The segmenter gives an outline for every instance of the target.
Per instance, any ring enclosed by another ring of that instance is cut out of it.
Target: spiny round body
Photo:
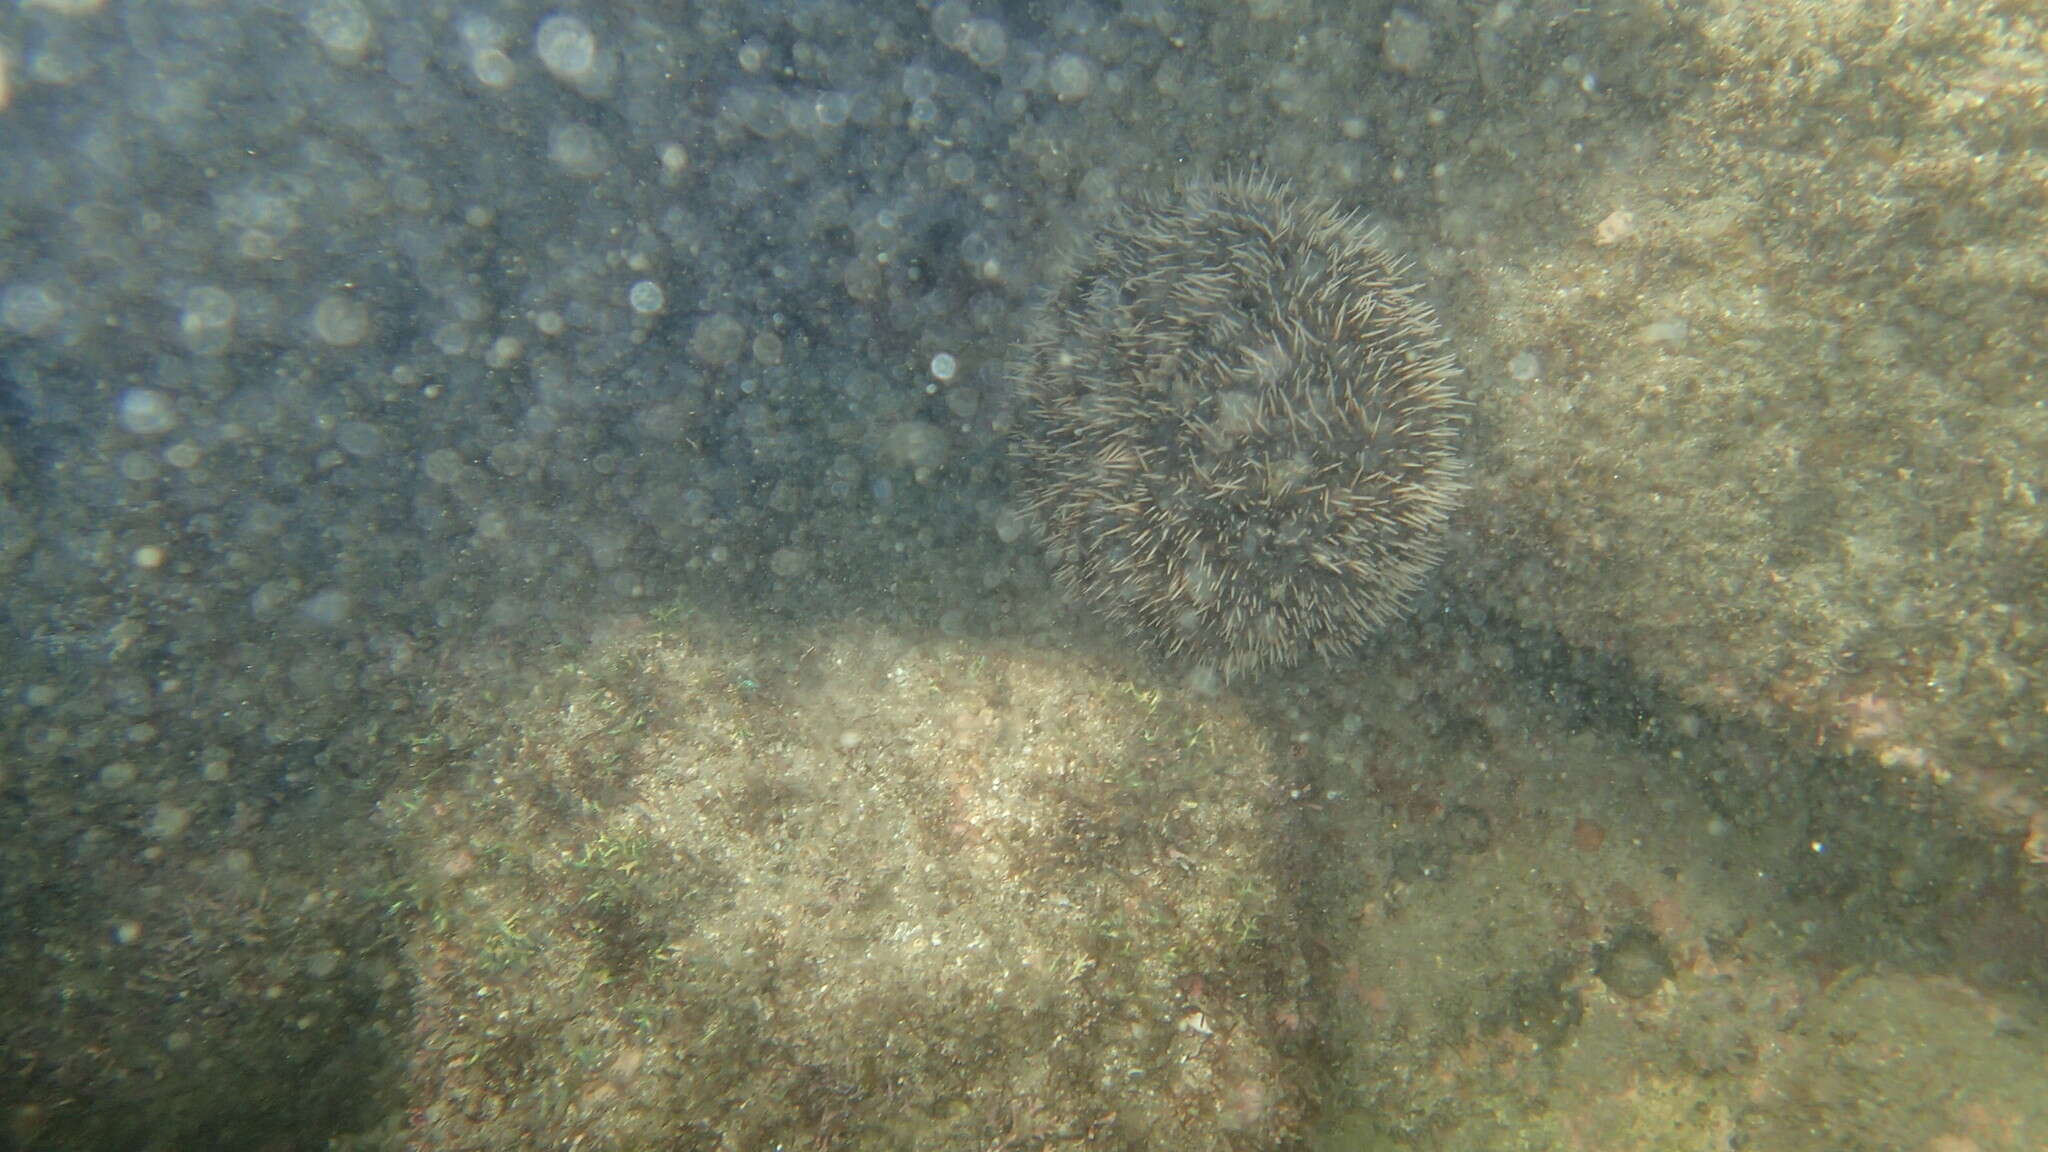
[[[1100,230],[1071,259],[1012,364],[1020,409],[1012,447],[1023,500],[1062,586],[1171,652],[1212,667],[1226,679],[1314,655],[1339,656],[1401,612],[1439,558],[1447,521],[1464,487],[1458,450],[1466,412],[1435,316],[1369,227],[1325,202],[1302,198],[1262,178],[1237,177],[1184,189],[1176,200],[1137,202]]]

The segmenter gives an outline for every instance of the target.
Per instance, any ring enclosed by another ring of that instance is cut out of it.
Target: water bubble
[[[179,418],[168,396],[152,389],[136,388],[124,392],[119,402],[119,420],[124,430],[137,435],[158,435],[169,431],[177,426]]]
[[[1640,336],[1644,341],[1654,344],[1672,347],[1684,344],[1690,335],[1690,325],[1682,318],[1665,318],[1646,325],[1640,330]]]
[[[337,294],[332,294],[322,298],[314,310],[313,323],[315,334],[325,343],[338,347],[349,347],[361,343],[369,334],[369,315],[366,306],[353,298]]]
[[[28,336],[42,335],[54,327],[63,314],[63,306],[51,289],[39,284],[12,284],[0,293],[0,323],[20,334]]]
[[[535,41],[536,52],[546,69],[559,79],[574,84],[590,78],[597,65],[597,44],[593,33],[583,21],[573,16],[557,14],[545,18],[537,29]]]
[[[193,818],[192,810],[183,806],[162,801],[153,809],[147,832],[150,837],[157,839],[178,839],[189,829]]]
[[[633,284],[628,293],[628,303],[634,312],[641,315],[652,315],[661,312],[665,305],[665,293],[660,285],[651,280],[642,280]]]
[[[423,462],[423,471],[431,481],[441,484],[453,484],[460,476],[464,465],[460,455],[451,449],[441,448],[428,453]]]
[[[1004,60],[1007,54],[1007,35],[1001,24],[989,19],[977,19],[966,22],[961,31],[961,41],[958,47],[977,65],[983,68],[994,68]]]
[[[365,422],[352,420],[342,424],[337,432],[336,441],[343,451],[354,457],[365,458],[379,454],[382,448],[382,434],[376,426]]]
[[[740,322],[723,314],[715,314],[702,318],[696,325],[689,343],[691,354],[702,362],[714,366],[729,364],[737,359],[744,345],[746,330]]]
[[[957,49],[963,46],[965,28],[970,21],[972,13],[968,5],[961,0],[943,0],[932,9],[930,20],[931,30],[934,38],[950,47]]]
[[[550,129],[548,140],[550,160],[565,171],[574,175],[587,177],[601,175],[605,168],[603,141],[595,131],[583,124],[571,122],[557,125]]]
[[[87,16],[97,12],[105,6],[105,0],[25,0],[20,7],[29,8],[39,8],[63,16]]]
[[[769,559],[769,568],[776,576],[786,579],[800,578],[811,570],[813,558],[809,551],[792,547],[784,547],[773,552]]]
[[[180,322],[181,336],[188,348],[201,355],[216,355],[224,351],[231,340],[236,313],[235,298],[224,290],[213,286],[194,287],[185,294]]]
[[[304,601],[299,608],[301,616],[310,623],[320,627],[333,627],[348,619],[352,605],[351,597],[346,593],[336,589],[329,589],[320,592]]]
[[[937,76],[931,69],[922,65],[913,65],[905,69],[900,87],[903,95],[913,100],[930,98],[937,90]]]
[[[307,13],[305,19],[309,30],[326,51],[338,60],[352,63],[363,58],[372,40],[372,26],[370,17],[356,0],[320,0]]]
[[[1406,9],[1396,8],[1385,22],[1382,40],[1382,63],[1388,70],[1405,75],[1420,75],[1428,70],[1433,58],[1432,42],[1433,32],[1431,25],[1421,17]]]
[[[850,102],[847,96],[838,92],[828,92],[819,95],[814,102],[813,107],[814,116],[819,124],[826,127],[837,127],[844,124],[850,113]]]
[[[472,52],[469,62],[472,73],[480,83],[490,88],[501,89],[509,86],[516,77],[516,68],[510,57],[498,47],[481,47]]]
[[[952,354],[945,352],[940,352],[932,357],[929,367],[930,373],[934,379],[943,382],[951,381],[957,373],[957,359]]]
[[[1055,97],[1062,102],[1077,101],[1086,97],[1093,87],[1093,69],[1085,58],[1073,53],[1063,53],[1052,62],[1047,71],[1047,81]]]

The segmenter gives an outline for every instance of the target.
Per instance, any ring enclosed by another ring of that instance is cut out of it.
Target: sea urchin
[[[1459,444],[1466,412],[1435,316],[1371,228],[1329,203],[1299,196],[1264,178],[1239,176],[1186,187],[1173,201],[1141,201],[1125,208],[1074,253],[1020,348],[1011,372],[1020,404],[1012,446],[1022,497],[1061,585],[1143,636],[1231,678],[1314,654],[1338,656],[1403,611],[1440,556],[1447,521],[1463,489]]]

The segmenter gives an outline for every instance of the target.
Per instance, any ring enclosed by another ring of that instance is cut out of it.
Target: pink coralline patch
[[[1885,737],[1897,730],[1904,721],[1904,714],[1897,702],[1872,691],[1846,699],[1843,703],[1843,716],[1848,737],[1860,744],[1869,744]]]
[[[1908,724],[1904,709],[1897,700],[1874,691],[1870,691],[1842,700],[1838,720],[1841,729],[1851,742],[1875,755],[1885,767],[1919,773],[1939,778],[1945,775],[1936,765],[1928,749],[1901,738]]]
[[[1625,209],[1617,209],[1602,220],[1595,228],[1595,243],[1600,246],[1611,246],[1632,237],[1636,231],[1636,220],[1633,213]]]
[[[1854,746],[1874,756],[1886,769],[1958,793],[1989,821],[1989,826],[2009,833],[2023,829],[2028,837],[2026,850],[2034,863],[2048,863],[2048,829],[2042,828],[2043,812],[2035,791],[2007,765],[1976,761],[1953,755],[1941,755],[1914,737],[1927,735],[1897,698],[1873,690],[1840,699],[1832,727]]]

